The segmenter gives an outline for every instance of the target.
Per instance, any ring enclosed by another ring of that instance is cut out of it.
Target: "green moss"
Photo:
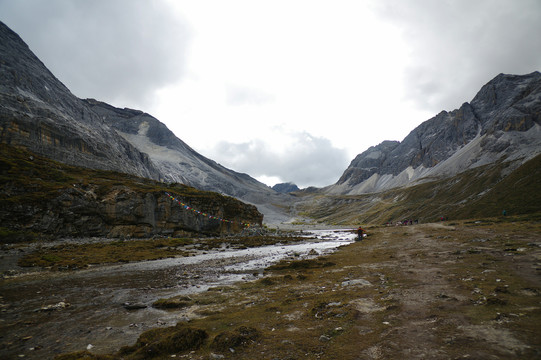
[[[155,329],[144,332],[139,338],[134,346],[130,346],[124,347],[119,351],[117,355],[123,358],[130,359],[143,359],[158,358],[167,354],[175,354],[181,352],[193,351],[199,349],[206,341],[208,337],[207,331],[200,329],[179,325],[172,327]]]
[[[119,241],[99,243],[81,244],[72,244],[60,245],[48,248],[44,247],[20,258],[18,265],[25,267],[51,267],[54,269],[75,269],[85,267],[92,264],[99,264],[138,261],[159,259],[168,257],[183,256],[189,256],[191,252],[187,252],[182,246],[193,243],[193,239],[152,239],[148,240],[141,240]]]
[[[166,299],[158,299],[158,300],[154,302],[152,306],[155,308],[162,309],[178,309],[190,306],[194,304],[194,302],[190,297],[184,296],[177,296],[179,297],[175,297]]]

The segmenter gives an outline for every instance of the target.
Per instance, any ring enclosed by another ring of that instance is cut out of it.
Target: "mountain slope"
[[[38,237],[42,236],[115,237],[185,236],[187,232],[215,234],[239,232],[245,228],[245,224],[260,225],[264,216],[253,206],[243,203],[239,200],[212,192],[198,190],[189,186],[176,184],[170,185],[160,182],[119,172],[99,170],[67,165],[36,154],[24,149],[20,149],[0,143],[0,237]],[[190,211],[169,197],[168,192],[198,211]]]
[[[448,219],[461,219],[484,218],[501,216],[504,209],[510,215],[532,216],[538,219],[541,214],[541,154],[514,169],[512,162],[498,162],[474,168],[451,177],[443,178],[407,187],[398,187],[380,192],[355,195],[320,195],[316,197],[306,196],[305,201],[298,205],[302,214],[324,223],[344,225],[366,223],[376,224],[393,223],[409,219],[430,222],[438,221],[442,216]],[[510,174],[502,179],[502,173]]]
[[[97,169],[114,170],[155,179],[159,179],[160,175],[147,156],[143,154],[120,136],[106,124],[83,102],[71,93],[45,66],[30,50],[20,37],[0,21],[0,142],[17,146],[23,146],[34,152],[65,163]]]
[[[247,175],[230,170],[199,154],[178,138],[163,124],[153,117],[141,111],[129,109],[120,109],[96,100],[82,100],[73,95],[45,66],[31,51],[21,38],[0,21],[0,143],[27,148],[33,152],[67,164],[82,166],[95,169],[113,170],[157,180],[187,184],[203,190],[219,192],[259,206],[266,215],[266,220],[277,222],[288,220],[287,207],[280,204],[290,202],[290,197],[278,193]]]
[[[147,154],[161,174],[162,179],[169,182],[179,182],[205,190],[216,191],[242,200],[255,205],[264,213],[267,222],[280,222],[289,220],[287,206],[292,202],[293,198],[287,195],[278,193],[264,184],[246,174],[235,172],[199,154],[177,137],[162,123],[150,115],[137,110],[116,108],[105,103],[92,99],[84,100],[89,106],[103,121],[114,129],[125,139],[142,152]]]
[[[524,76],[500,74],[484,86],[470,103],[464,103],[459,109],[449,112],[444,111],[415,128],[402,142],[387,141],[370,148],[355,158],[337,183],[324,190],[330,194],[358,194],[374,192],[455,175],[464,171],[503,159],[515,162],[514,169],[541,152],[541,73],[535,72]]]

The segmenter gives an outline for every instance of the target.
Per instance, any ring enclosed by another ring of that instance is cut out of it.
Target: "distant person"
[[[360,226],[357,230],[358,237],[358,241],[361,241],[363,239],[364,233],[364,229],[361,227]]]
[[[507,214],[506,210],[504,209],[502,213],[504,217],[505,216],[507,215]]]

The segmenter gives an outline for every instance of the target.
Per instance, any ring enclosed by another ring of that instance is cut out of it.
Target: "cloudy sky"
[[[299,0],[247,1],[119,0],[0,0],[0,19],[18,33],[52,72],[78,97],[99,99],[116,106],[143,110],[161,120],[180,138],[200,153],[234,170],[247,173],[271,186],[279,182],[292,181],[301,187],[330,185],[336,181],[356,155],[384,140],[401,140],[418,125],[443,110],[453,110],[473,98],[480,87],[500,73],[523,74],[541,70],[541,0],[379,0],[335,1]]]

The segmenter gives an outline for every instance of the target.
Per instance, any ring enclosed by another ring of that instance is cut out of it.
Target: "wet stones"
[[[69,305],[71,304],[64,301],[60,301],[60,302],[56,304],[52,304],[43,306],[39,309],[35,310],[41,312],[46,312],[53,311],[62,310],[72,305]]]
[[[367,280],[360,278],[359,279],[355,279],[347,280],[343,281],[341,284],[342,287],[353,286],[358,286],[363,287],[368,286],[372,286],[372,284]]]

